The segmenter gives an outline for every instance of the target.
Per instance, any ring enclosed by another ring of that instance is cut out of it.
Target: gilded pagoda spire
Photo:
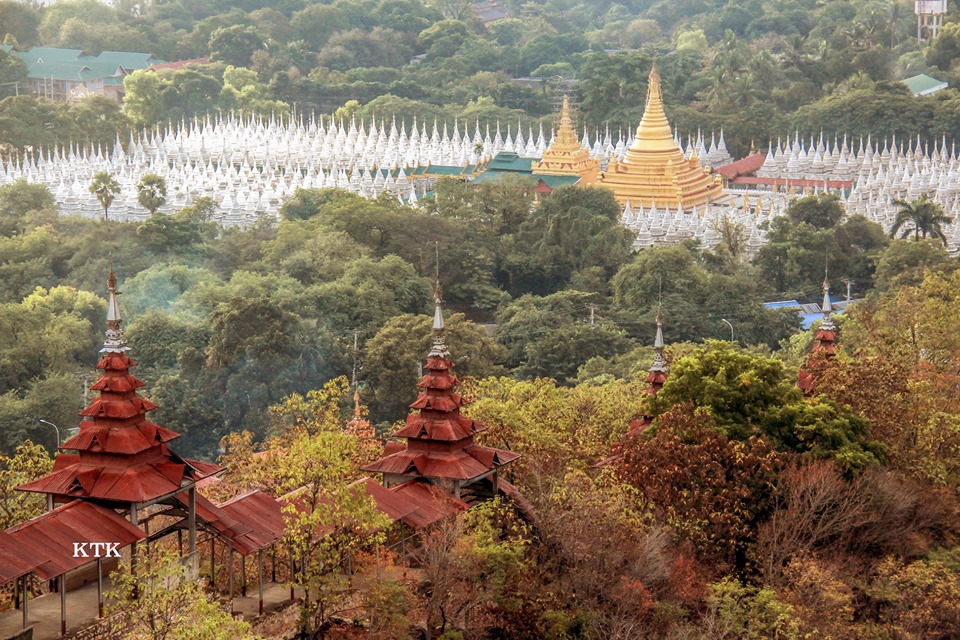
[[[611,159],[606,171],[599,177],[599,184],[611,188],[622,207],[629,198],[634,207],[654,207],[654,203],[661,204],[668,209],[689,208],[710,202],[716,202],[724,196],[719,179],[711,175],[700,166],[695,153],[688,161],[674,136],[664,110],[661,78],[655,62],[649,74],[645,111],[637,128],[635,138],[621,161],[615,162]]]
[[[590,157],[590,151],[582,147],[573,124],[569,97],[565,94],[562,101],[559,125],[555,133],[554,139],[548,148],[544,151],[541,161],[531,163],[533,175],[573,176],[579,177],[578,185],[587,185],[595,183],[598,178],[600,165],[599,160]]]
[[[570,110],[569,96],[563,95],[560,118],[560,123],[556,133],[556,138],[551,148],[556,150],[563,149],[568,149],[573,151],[581,149],[573,123]]]
[[[106,321],[106,338],[100,353],[121,353],[129,350],[122,331],[122,318],[118,302],[119,294],[116,275],[111,261],[107,282],[108,298]]]
[[[654,62],[648,78],[648,86],[645,110],[636,132],[635,140],[631,148],[638,151],[665,151],[670,152],[678,148],[665,113],[663,101],[661,80],[656,62]]]

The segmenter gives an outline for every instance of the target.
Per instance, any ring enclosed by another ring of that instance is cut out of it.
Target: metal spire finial
[[[661,300],[662,296],[662,278],[660,278],[656,319],[656,332],[654,344],[655,354],[653,363],[650,369],[651,372],[666,372],[668,368],[664,354],[664,342],[662,330],[663,320]]]
[[[361,398],[359,392],[359,386],[355,386],[354,400],[355,408],[354,406],[355,418],[357,421],[362,419]]]
[[[121,353],[129,349],[124,339],[121,326],[122,320],[117,297],[119,294],[116,275],[111,257],[110,268],[107,281],[108,297],[108,303],[106,319],[106,339],[100,353],[114,352]]]
[[[830,286],[828,275],[827,267],[825,267],[825,278],[823,284],[823,289],[824,295],[821,309],[824,317],[820,328],[824,330],[835,330],[836,328],[831,318],[832,306],[829,294]]]
[[[434,297],[435,301],[435,313],[433,323],[433,344],[431,350],[428,354],[428,357],[440,357],[445,358],[449,356],[445,341],[445,324],[442,312],[442,293],[439,275],[439,247],[437,242],[436,248],[437,254],[437,269],[435,281]]]

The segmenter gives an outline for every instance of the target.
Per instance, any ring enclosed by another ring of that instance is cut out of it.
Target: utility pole
[[[844,278],[840,280],[845,283],[847,288],[846,297],[846,301],[848,304],[851,300],[852,296],[851,291],[852,293],[852,286],[855,281],[848,278]]]
[[[356,389],[357,381],[358,357],[358,331],[354,329],[354,339],[353,343],[354,357],[353,369],[352,374],[351,385]]]
[[[595,305],[590,305],[590,322],[591,326],[595,326]]]

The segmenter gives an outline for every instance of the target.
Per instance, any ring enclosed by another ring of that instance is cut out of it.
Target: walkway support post
[[[230,604],[230,614],[233,615],[234,609],[234,571],[233,548],[231,543],[228,552],[228,589]]]
[[[66,590],[65,575],[61,574],[58,578],[58,585],[60,592],[61,622],[61,636],[66,636],[67,625],[66,620]]]
[[[98,597],[98,618],[102,618],[104,611],[103,584],[102,564],[102,560],[99,556],[97,559]]]
[[[263,549],[258,549],[258,580],[259,602],[259,614],[262,615],[264,607],[263,580]]]
[[[23,620],[22,621],[24,630],[28,625],[28,601],[29,597],[28,584],[29,575],[24,575],[22,579],[23,581],[23,586],[22,590],[23,594],[22,611]]]

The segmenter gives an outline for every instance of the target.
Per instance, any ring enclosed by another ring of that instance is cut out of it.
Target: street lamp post
[[[726,324],[730,327],[731,335],[731,342],[734,342],[734,328],[732,324],[726,319],[721,318],[721,322],[722,322]]]
[[[51,426],[56,430],[57,436],[56,446],[55,449],[59,447],[61,440],[59,428],[53,423],[49,421],[42,419],[38,419],[38,422]]]

